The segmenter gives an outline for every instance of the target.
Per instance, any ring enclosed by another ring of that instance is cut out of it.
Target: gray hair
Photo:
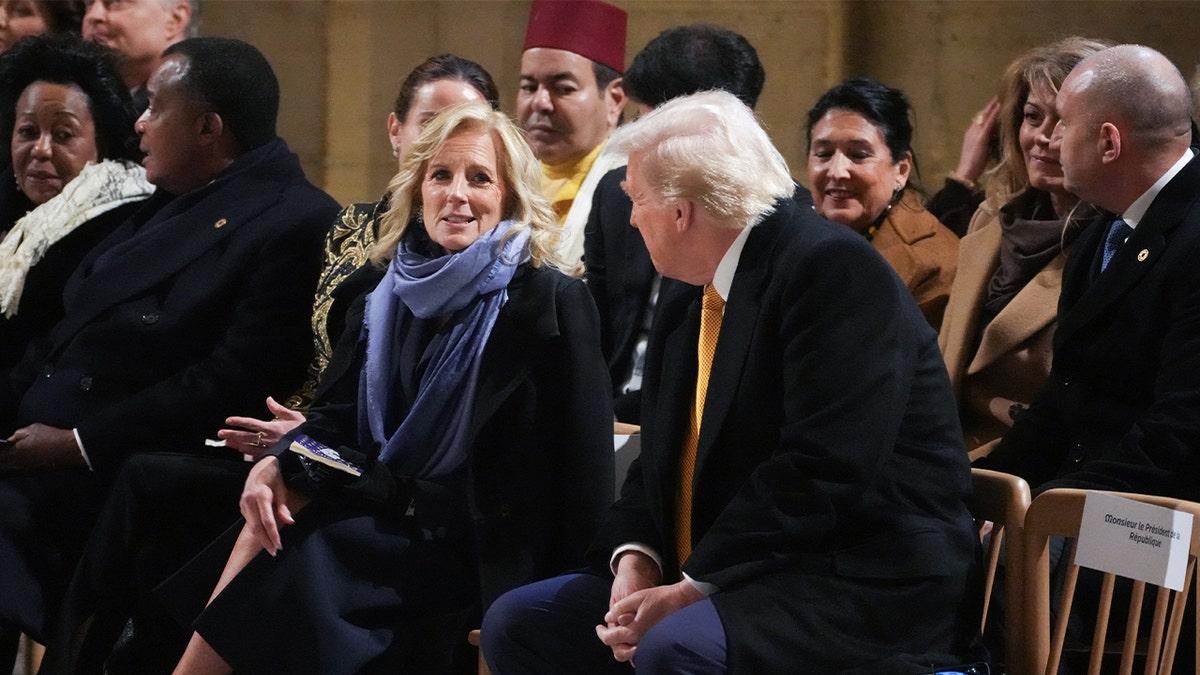
[[[795,188],[785,160],[773,144],[751,109],[732,94],[724,91],[709,91],[672,99],[615,133],[609,143],[615,151],[627,153],[638,161],[641,177],[652,191],[668,204],[689,201],[700,207],[721,226],[738,229],[757,223],[774,209],[775,201],[791,197]]]
[[[185,29],[184,37],[189,38],[198,37],[200,34],[200,27],[202,18],[202,14],[201,0],[160,0],[163,7],[169,10],[180,4],[188,4],[191,10],[188,24]]]

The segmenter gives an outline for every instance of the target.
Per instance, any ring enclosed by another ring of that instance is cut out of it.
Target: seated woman
[[[362,331],[347,331],[338,346],[354,352],[349,364],[330,364],[323,379],[336,382],[297,431],[358,456],[365,470],[359,479],[306,465],[287,450],[290,434],[252,469],[240,502],[246,519],[210,602],[193,624],[197,631],[176,671],[182,673],[227,672],[256,673],[471,672],[475,663],[464,637],[493,598],[507,590],[579,565],[596,524],[612,498],[611,406],[595,311],[583,283],[562,273],[576,267],[554,253],[555,215],[541,195],[538,165],[520,133],[506,116],[480,104],[464,104],[439,115],[424,128],[390,187],[392,199],[371,258],[389,264],[377,286],[367,294]],[[212,549],[171,582],[188,588]]]
[[[1068,227],[1068,217],[1079,200],[1065,189],[1057,149],[1049,144],[1056,121],[1055,98],[1062,81],[1080,60],[1110,45],[1102,41],[1073,37],[1027,51],[1011,62],[1001,81],[1001,126],[1003,161],[990,181],[989,199],[978,209],[960,246],[958,269],[938,340],[957,396],[967,447],[973,458],[987,454],[1042,387],[1050,371],[1058,299],[1066,253],[1078,230]],[[1086,223],[1094,211],[1086,206],[1070,220]]]
[[[335,297],[345,298],[346,293],[335,293],[337,287],[355,271],[366,264],[377,235],[379,221],[388,208],[389,196],[385,193],[378,201],[353,204],[343,209],[333,224],[325,242],[325,260],[316,293],[312,321],[315,355],[307,380],[299,392],[284,406],[268,400],[268,408],[276,419],[271,421],[240,417],[231,419],[229,424],[239,428],[220,431],[220,438],[248,455],[256,455],[301,421],[304,417],[295,410],[306,408],[312,401],[321,373],[329,361],[336,338],[343,328],[344,309],[335,304]],[[411,70],[400,84],[393,108],[386,118],[386,131],[393,155],[399,164],[423,126],[439,112],[456,104],[475,101],[486,102],[494,109],[499,109],[499,94],[491,75],[476,62],[450,54],[441,54],[427,59]]]
[[[848,80],[823,93],[807,116],[808,174],[816,211],[825,218],[845,225],[865,236],[896,271],[915,298],[927,320],[936,329],[940,325],[956,267],[958,238],[922,206],[922,199],[909,180],[916,163],[911,147],[912,131],[909,102],[902,92],[866,78]]]
[[[0,243],[0,376],[5,375],[22,356],[29,343],[46,335],[64,314],[61,297],[64,285],[83,257],[153,192],[141,166],[131,102],[109,51],[70,35],[43,35],[24,39],[0,57],[0,144],[11,149],[11,176],[6,180],[0,175],[0,231],[7,231]]]
[[[0,52],[8,50],[22,37],[47,33],[71,32],[76,34],[80,33],[82,21],[87,6],[83,0],[0,0]]]
[[[47,646],[43,673],[159,672],[170,669],[178,659],[191,633],[175,625],[151,594],[153,588],[202,549],[237,517],[237,501],[250,464],[225,458],[163,453],[131,457],[115,482],[68,591],[60,619]],[[321,392],[318,380],[333,355],[333,346],[347,325],[347,307],[378,281],[377,273],[353,274],[366,265],[388,202],[387,194],[377,202],[354,204],[341,211],[326,239],[325,262],[317,288],[312,321],[315,355],[306,384],[284,405],[268,397],[267,406],[274,419],[234,416],[217,436],[230,447],[254,459],[305,419],[303,412]],[[497,109],[498,91],[489,73],[478,63],[445,53],[422,61],[402,80],[392,110],[386,117],[386,132],[396,157],[404,156],[423,126],[438,112],[457,103],[485,101]],[[362,315],[349,319],[349,328],[356,331]]]

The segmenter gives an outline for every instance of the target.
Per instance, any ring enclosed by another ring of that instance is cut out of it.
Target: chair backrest
[[[1087,490],[1053,489],[1038,496],[1027,511],[1024,527],[1024,569],[1026,576],[1024,638],[1029,674],[1057,674],[1066,640],[1067,625],[1075,593],[1079,570],[1075,562],[1075,542],[1079,534]],[[1200,551],[1200,504],[1170,498],[1122,493],[1109,493],[1125,498],[1193,514],[1191,542],[1183,591],[1157,587],[1149,634],[1140,639],[1146,582],[1132,580],[1127,625],[1120,645],[1109,645],[1106,640],[1115,584],[1118,575],[1103,573],[1093,636],[1089,646],[1089,675],[1098,675],[1106,651],[1121,653],[1120,674],[1132,672],[1134,656],[1140,653],[1145,655],[1147,675],[1170,675],[1189,593],[1194,584],[1197,555]],[[1056,588],[1057,621],[1051,628],[1051,538],[1062,537],[1067,541],[1061,556],[1069,556],[1061,589]]]
[[[1022,571],[1023,559],[1021,551],[1025,515],[1031,501],[1030,489],[1026,481],[1014,475],[972,467],[973,492],[969,505],[969,509],[979,528],[991,523],[991,535],[987,537],[986,560],[987,565],[980,627],[981,633],[986,624],[992,598],[995,578],[1002,550],[1004,554],[1005,595],[1004,620],[1005,642],[1008,646],[1006,658],[1007,672],[1011,675],[1025,675],[1024,664],[1017,662],[1023,653],[1018,648],[1021,644],[1022,619],[1021,615],[1023,579]]]

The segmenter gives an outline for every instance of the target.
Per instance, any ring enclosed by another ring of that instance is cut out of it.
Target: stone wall
[[[1141,0],[1077,0],[1069,2],[1031,0],[613,0],[630,13],[628,58],[663,28],[683,23],[712,22],[743,33],[757,48],[768,74],[759,111],[799,181],[806,182],[801,118],[823,90],[844,77],[866,74],[907,91],[916,110],[916,147],[924,183],[934,189],[956,162],[961,136],[973,114],[992,93],[1002,69],[1019,51],[1072,33],[1147,44],[1165,52],[1189,78],[1200,60],[1200,3]],[[396,167],[383,131],[399,77],[428,55],[449,51],[479,61],[495,75],[506,109],[511,110],[518,78],[519,55],[529,0],[205,0],[204,34],[237,36],[259,45],[278,70],[284,95],[280,132],[300,154],[311,177],[343,203],[377,198]]]

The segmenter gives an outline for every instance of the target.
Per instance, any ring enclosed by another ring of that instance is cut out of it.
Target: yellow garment
[[[698,368],[694,403],[690,416],[690,426],[680,458],[680,473],[676,504],[676,551],[681,565],[691,554],[691,527],[693,482],[701,419],[716,346],[721,326],[725,302],[710,283],[704,289],[697,354]]]
[[[578,161],[559,165],[550,165],[541,162],[543,192],[549,200],[557,216],[558,223],[562,225],[586,177],[605,144],[602,143]]]

